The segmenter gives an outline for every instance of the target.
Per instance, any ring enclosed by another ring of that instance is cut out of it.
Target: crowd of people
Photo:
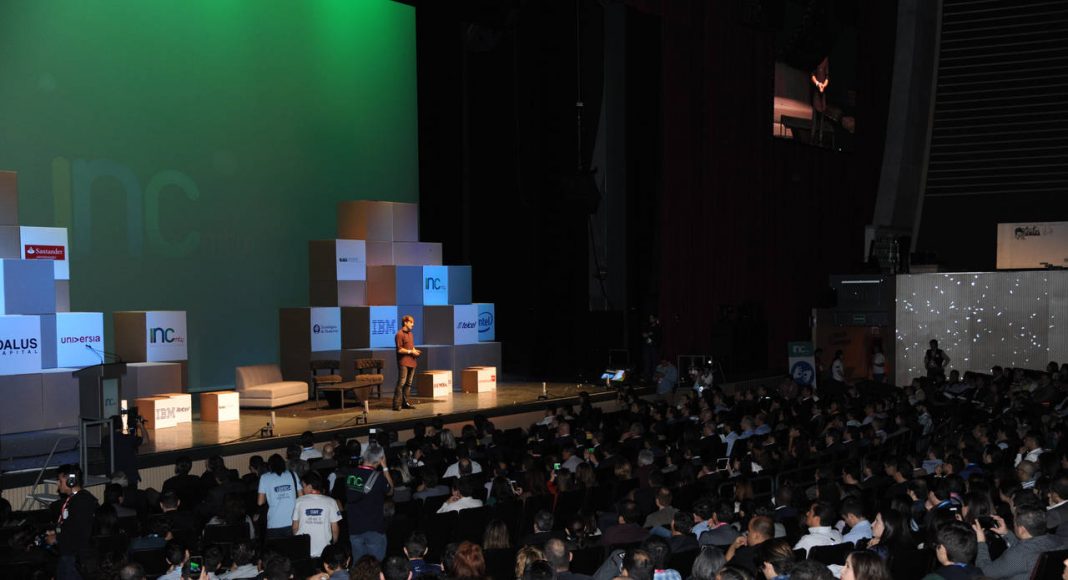
[[[141,490],[118,472],[100,502],[84,490],[77,465],[59,469],[61,499],[45,514],[27,514],[6,529],[5,569],[45,578],[248,578],[526,580],[673,580],[898,579],[1029,578],[1045,553],[1068,548],[1068,442],[1063,416],[1068,414],[1068,368],[1052,363],[1042,371],[992,369],[992,373],[918,379],[902,388],[863,382],[829,395],[791,381],[728,394],[718,387],[660,397],[622,391],[620,411],[602,412],[584,395],[576,405],[552,407],[529,429],[500,430],[482,416],[455,432],[436,420],[416,425],[408,441],[380,428],[366,439],[318,441],[308,432],[282,456],[252,457],[242,474],[219,457],[209,459],[205,473],[193,474],[191,460],[181,457],[161,490]],[[20,518],[6,507],[1,515],[8,524]]]

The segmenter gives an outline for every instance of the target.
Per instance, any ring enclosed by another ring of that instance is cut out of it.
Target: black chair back
[[[580,574],[592,575],[596,572],[603,562],[605,558],[605,550],[599,546],[595,546],[578,550],[572,551],[571,570],[573,573]]]
[[[454,533],[454,537],[456,541],[468,541],[481,545],[483,542],[483,537],[490,518],[490,509],[484,506],[477,508],[471,508],[460,511],[458,515],[458,524]]]
[[[247,524],[238,524],[234,525],[212,525],[204,527],[203,537],[205,544],[232,544],[236,542],[249,539],[249,532]]]
[[[512,548],[507,548],[503,549],[490,549],[484,551],[484,556],[487,576],[494,578],[508,579],[514,577],[515,573],[516,555],[516,549]]]
[[[936,561],[934,551],[930,549],[917,549],[897,548],[891,552],[888,562],[892,578],[921,578],[934,569]]]
[[[309,559],[311,550],[310,541],[310,536],[306,534],[287,537],[266,539],[265,543],[264,550],[277,552],[293,561]]]
[[[809,558],[817,561],[825,565],[844,565],[848,554],[856,550],[855,545],[851,542],[845,542],[840,544],[823,546],[815,546],[809,549]]]
[[[673,554],[668,558],[667,568],[677,570],[682,578],[688,578],[691,574],[694,561],[699,554],[701,550],[689,550]]]
[[[163,548],[133,551],[129,553],[129,561],[140,563],[145,572],[146,576],[158,576],[167,572],[169,567],[165,556],[165,552]]]
[[[1057,550],[1048,552],[1041,554],[1031,575],[1031,580],[1060,580],[1065,572],[1064,561],[1068,556],[1068,550]]]

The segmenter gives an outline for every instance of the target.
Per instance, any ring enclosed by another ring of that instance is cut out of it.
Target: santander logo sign
[[[65,246],[49,245],[27,244],[24,248],[24,253],[25,259],[50,260],[65,260]]]

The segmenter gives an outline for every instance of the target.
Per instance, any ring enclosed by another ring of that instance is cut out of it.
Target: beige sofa
[[[279,366],[271,364],[236,367],[236,389],[240,395],[240,406],[250,408],[274,408],[307,401],[309,397],[308,392],[308,384],[303,381],[283,381]]]

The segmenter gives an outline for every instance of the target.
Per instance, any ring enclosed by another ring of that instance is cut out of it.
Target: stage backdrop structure
[[[78,426],[80,417],[95,418],[100,412],[86,413],[86,405],[116,413],[121,404],[114,393],[94,392],[95,397],[104,399],[93,402],[84,400],[75,372],[115,362],[119,357],[106,351],[104,314],[100,312],[70,312],[70,250],[67,228],[28,226],[20,224],[18,213],[18,179],[14,172],[0,171],[0,283],[0,396],[6,403],[0,407],[0,435]],[[121,355],[127,362],[150,361],[176,361],[185,359],[185,313],[130,313],[140,326],[135,335],[140,342],[140,351],[130,348],[125,333],[128,326],[117,322]],[[188,382],[183,379],[182,364],[145,362],[122,370],[122,398],[130,402],[139,397],[181,391]],[[117,319],[128,320],[122,313],[116,313]]]
[[[418,393],[422,396],[439,396],[447,383],[452,391],[461,391],[461,376],[466,367],[493,367],[494,382],[500,371],[501,345],[495,341],[494,304],[472,302],[472,273],[471,266],[442,264],[442,244],[418,240],[418,205],[411,203],[360,200],[340,202],[337,207],[337,239],[308,241],[310,308],[280,308],[279,321],[281,370],[285,380],[311,381],[311,360],[338,360],[343,380],[353,380],[355,358],[379,358],[385,360],[385,397],[397,380],[394,338],[406,314],[415,318],[414,341],[422,353],[417,371],[439,371],[449,373],[450,380],[436,379],[433,393]],[[483,380],[483,392],[492,383]]]

